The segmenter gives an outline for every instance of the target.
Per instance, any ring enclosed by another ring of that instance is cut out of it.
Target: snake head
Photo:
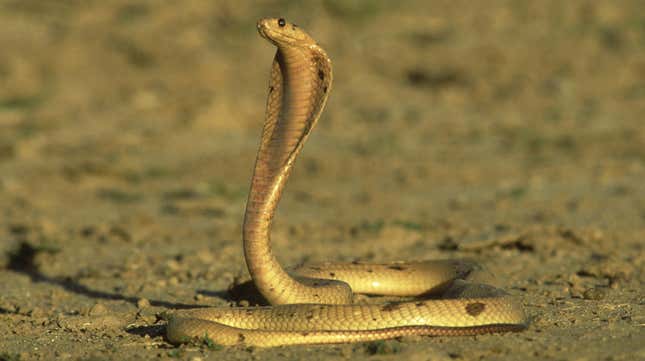
[[[315,40],[312,38],[303,30],[296,25],[287,21],[283,18],[266,18],[258,20],[257,28],[260,35],[278,47],[283,46],[306,46],[316,44]]]

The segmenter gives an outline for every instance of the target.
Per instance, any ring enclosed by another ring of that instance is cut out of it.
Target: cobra
[[[523,330],[528,323],[521,301],[494,286],[472,282],[483,272],[475,263],[465,260],[443,260],[381,264],[353,263],[328,263],[317,265],[304,265],[287,272],[278,262],[271,248],[270,237],[272,221],[283,190],[296,158],[317,122],[329,96],[333,78],[331,62],[325,51],[301,28],[283,19],[270,18],[260,20],[257,25],[259,34],[278,48],[272,64],[265,119],[247,203],[243,227],[244,256],[253,282],[271,306],[205,308],[175,311],[167,315],[167,339],[174,343],[185,342],[193,338],[207,337],[217,344],[267,347],[284,345],[342,343],[375,340],[411,335],[464,335]],[[354,293],[408,297],[414,299],[378,304],[354,304]]]

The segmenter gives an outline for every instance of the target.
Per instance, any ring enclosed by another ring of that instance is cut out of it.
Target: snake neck
[[[305,48],[279,48],[275,57],[264,129],[257,157],[244,219],[243,236],[245,257],[250,274],[258,289],[271,304],[319,302],[310,287],[293,278],[282,268],[272,251],[270,241],[271,228],[274,215],[283,190],[296,158],[320,113],[324,103],[312,96],[316,91],[318,72],[306,71],[310,66],[310,56]]]

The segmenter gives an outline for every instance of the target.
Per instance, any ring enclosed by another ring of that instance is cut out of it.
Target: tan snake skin
[[[520,302],[503,291],[487,285],[471,282],[484,274],[476,264],[463,260],[448,261],[402,262],[387,264],[366,264],[362,263],[306,265],[288,272],[282,268],[271,251],[270,232],[273,216],[296,157],[320,115],[331,89],[332,75],[331,62],[324,50],[299,27],[282,19],[261,19],[257,25],[259,33],[278,48],[272,67],[265,121],[246,210],[243,229],[244,251],[249,272],[258,290],[274,306],[235,308],[206,308],[176,311],[167,315],[167,339],[175,344],[206,336],[218,345],[270,346],[354,342],[383,339],[411,335],[465,335],[520,330],[526,328],[527,320]],[[353,292],[393,296],[416,297],[412,300],[375,304],[353,304]]]

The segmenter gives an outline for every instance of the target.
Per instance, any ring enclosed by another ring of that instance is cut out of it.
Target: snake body
[[[269,346],[355,342],[390,338],[411,335],[465,335],[520,330],[526,327],[527,320],[520,302],[503,291],[485,284],[472,283],[482,272],[476,264],[463,260],[450,260],[380,264],[359,263],[304,265],[288,272],[281,267],[271,250],[270,231],[273,217],[283,189],[297,156],[319,117],[331,90],[332,76],[331,61],[325,52],[305,31],[283,19],[261,19],[257,25],[259,33],[278,48],[272,66],[265,120],[245,214],[243,229],[244,252],[250,275],[257,288],[272,306],[232,308],[228,307],[181,310],[167,315],[167,339],[176,344],[195,338],[207,337],[217,344],[228,345]],[[353,304],[353,292],[380,295],[417,297],[411,300],[374,304]]]

